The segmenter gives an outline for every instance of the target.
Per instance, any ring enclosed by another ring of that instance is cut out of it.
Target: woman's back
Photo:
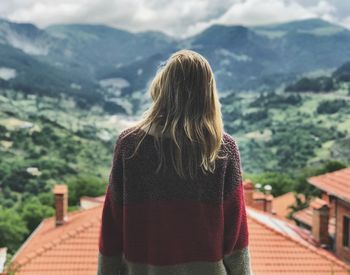
[[[230,135],[224,132],[220,155],[226,157],[217,159],[214,173],[200,174],[198,178],[185,180],[179,177],[169,162],[167,173],[156,175],[155,171],[159,162],[154,135],[146,134],[136,155],[132,158],[128,158],[132,153],[145,132],[140,129],[135,132],[131,127],[121,133],[116,143],[113,161],[103,214],[100,238],[98,274],[157,275],[204,275],[251,274],[250,259],[248,247],[248,231],[244,199],[239,151],[235,141]],[[173,141],[169,137],[164,142],[169,143]]]

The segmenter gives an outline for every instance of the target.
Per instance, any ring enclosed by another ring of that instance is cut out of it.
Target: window
[[[346,216],[344,216],[343,219],[343,246],[349,247],[350,231],[350,217]]]

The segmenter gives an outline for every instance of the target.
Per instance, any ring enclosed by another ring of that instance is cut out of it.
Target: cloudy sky
[[[344,0],[178,0],[174,1],[164,0],[62,0],[0,0],[0,17],[17,22],[31,22],[40,27],[45,27],[52,24],[63,23],[80,23],[103,24],[132,31],[159,30],[173,36],[182,37],[194,34],[213,24],[229,24],[258,25],[317,17],[342,25],[350,29],[350,0]]]

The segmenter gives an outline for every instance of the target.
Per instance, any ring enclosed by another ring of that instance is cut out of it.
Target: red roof
[[[70,274],[79,275],[95,275],[97,266],[98,239],[102,209],[102,205],[89,209],[69,213],[67,223],[56,228],[53,218],[45,219],[32,234],[13,258],[13,262],[23,265],[15,275],[66,275]],[[264,212],[247,207],[250,239],[250,248],[254,275],[301,274],[329,275],[333,269],[334,274],[347,274],[346,265],[324,249],[318,248],[282,232],[271,226],[273,222],[282,221]],[[270,222],[264,222],[264,219],[258,219],[257,214],[266,219]]]
[[[258,275],[297,274],[311,274],[315,275],[328,274],[348,274],[346,264],[324,249],[314,246],[296,237],[292,237],[285,229],[281,229],[281,222],[284,222],[289,227],[288,223],[277,218],[271,214],[254,209],[249,208],[248,215],[250,238],[250,248],[252,259],[253,273]],[[260,215],[266,216],[267,222],[262,219],[259,220],[249,212],[260,212]]]
[[[18,252],[14,255],[13,262],[24,266],[16,272],[16,275],[41,275],[68,274],[81,275],[96,274],[97,260],[98,237],[102,210],[102,205],[94,208],[68,213],[68,221],[63,225],[56,227],[54,217],[42,220],[42,222],[22,246]]]
[[[277,197],[273,198],[272,208],[278,217],[286,220],[290,222],[292,221],[286,218],[286,217],[291,211],[292,209],[288,207],[296,203],[295,196],[293,192],[289,192]],[[297,195],[301,200],[303,202],[305,202],[305,197],[302,193]]]
[[[328,173],[322,175],[311,177],[308,180],[309,183],[333,196],[337,197],[346,201],[350,202],[350,168],[346,168],[334,172]]]

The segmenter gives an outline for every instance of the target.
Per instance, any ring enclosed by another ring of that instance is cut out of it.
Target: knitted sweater
[[[140,147],[136,157],[126,160],[134,151],[136,145],[144,131],[140,130],[125,136],[132,128],[128,128],[120,134],[115,145],[111,170],[102,215],[99,243],[98,268],[97,275],[181,275],[243,275],[252,274],[250,254],[248,247],[248,231],[245,205],[243,193],[242,174],[239,151],[235,140],[225,131],[220,155],[225,154],[226,159],[217,159],[215,173],[207,175],[202,174],[198,180],[181,180],[173,170],[165,175],[159,175],[154,173],[158,164],[158,157],[154,142],[154,136],[147,134]],[[164,142],[171,142],[170,137]]]

